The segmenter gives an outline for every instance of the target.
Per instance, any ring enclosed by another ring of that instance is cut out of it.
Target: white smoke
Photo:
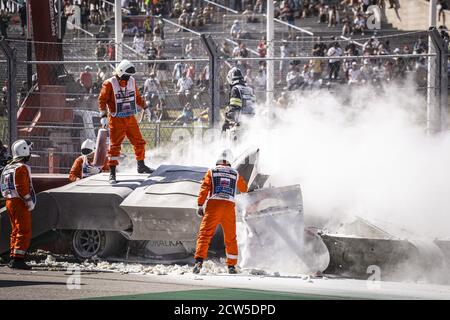
[[[392,85],[382,92],[372,87],[352,88],[350,93],[341,94],[324,91],[299,92],[291,95],[289,106],[285,109],[272,105],[269,113],[261,105],[257,116],[242,126],[246,130],[241,133],[239,144],[234,146],[213,134],[214,138],[201,138],[203,134],[181,131],[172,137],[174,143],[149,154],[154,166],[165,163],[205,166],[210,167],[214,165],[216,156],[221,149],[232,146],[236,156],[247,148],[257,146],[260,150],[260,172],[270,175],[269,184],[276,186],[298,184],[302,187],[304,211],[306,224],[318,224],[322,227],[330,227],[358,216],[369,220],[378,219],[406,229],[420,236],[431,240],[437,238],[450,238],[450,136],[449,132],[433,135],[426,134],[426,99],[414,90],[412,85],[399,87]],[[272,111],[275,116],[268,116]]]
[[[305,218],[318,215],[326,221],[341,220],[357,215],[369,219],[377,218],[400,226],[427,237],[450,237],[450,205],[450,135],[446,133],[438,135],[427,135],[424,123],[425,99],[413,90],[392,86],[383,93],[378,93],[372,88],[353,89],[350,101],[343,101],[338,95],[323,91],[293,95],[288,109],[273,108],[277,121],[259,120],[252,122],[244,141],[260,146],[261,171],[270,175],[272,183],[278,186],[299,183],[302,187],[305,212]]]

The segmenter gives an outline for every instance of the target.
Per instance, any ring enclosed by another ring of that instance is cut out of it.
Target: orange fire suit
[[[145,142],[140,131],[135,115],[137,112],[137,105],[144,109],[145,102],[142,98],[136,85],[135,79],[132,76],[128,81],[120,80],[115,76],[104,81],[99,97],[99,109],[103,116],[107,111],[107,107],[109,112],[108,119],[110,142],[108,154],[109,161],[108,166],[117,166],[120,154],[121,144],[126,136],[134,148],[136,160],[144,160],[145,156]]]
[[[200,227],[197,239],[195,258],[206,259],[210,241],[214,234],[218,224],[221,224],[223,229],[225,246],[226,246],[227,265],[236,265],[238,256],[238,248],[236,236],[236,219],[234,198],[237,190],[241,192],[247,192],[248,187],[244,178],[234,169],[228,166],[217,165],[214,169],[208,170],[202,182],[198,198],[198,205],[202,206],[208,197],[208,199]]]
[[[2,194],[6,199],[6,206],[12,229],[10,240],[10,257],[23,258],[30,245],[32,233],[31,218],[31,212],[36,202],[36,198],[32,184],[31,177],[31,172],[29,166],[23,163],[20,162],[7,165],[2,173],[1,180],[1,188]],[[31,206],[26,204],[31,203]]]
[[[91,169],[96,168],[89,161],[86,156],[82,155],[77,158],[74,162],[71,168],[69,175],[69,179],[72,183],[78,179],[82,179],[90,176],[96,174],[95,171],[97,170],[93,170]],[[107,163],[107,161],[102,168],[96,173],[100,173],[101,171],[105,172],[109,171],[109,167]]]

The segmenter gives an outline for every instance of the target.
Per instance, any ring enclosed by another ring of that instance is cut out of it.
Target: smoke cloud
[[[348,88],[352,92],[305,91],[292,94],[287,108],[258,106],[257,116],[242,125],[239,142],[233,143],[220,138],[220,132],[209,132],[205,135],[200,127],[195,133],[183,129],[172,136],[172,144],[156,152],[150,151],[151,165],[156,166],[163,163],[170,163],[211,167],[221,149],[231,147],[236,156],[249,147],[257,147],[261,150],[259,172],[270,175],[267,185],[278,186],[300,184],[302,189],[305,224],[333,230],[341,223],[351,221],[357,216],[371,221],[380,220],[404,229],[420,238],[429,239],[450,239],[450,136],[448,132],[432,135],[426,133],[426,99],[412,87],[391,85],[383,90],[368,87]]]
[[[397,225],[425,237],[450,237],[450,207],[450,134],[428,135],[425,130],[425,99],[410,88],[392,86],[380,93],[371,87],[352,89],[349,99],[324,91],[298,94],[292,96],[287,110],[274,107],[275,122],[262,118],[249,124],[250,128],[242,140],[259,146],[261,151],[260,159],[261,171],[270,175],[272,184],[278,186],[300,183],[302,187],[305,217],[318,217],[327,224],[360,216],[369,220],[378,219]]]

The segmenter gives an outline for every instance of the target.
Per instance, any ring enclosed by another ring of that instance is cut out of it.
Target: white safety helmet
[[[118,64],[115,70],[115,74],[120,78],[124,75],[128,75],[129,76],[135,74],[136,70],[134,64],[128,60],[126,59],[124,59]]]
[[[244,78],[240,69],[236,67],[234,67],[229,70],[229,71],[226,78],[229,85],[234,85],[240,82],[244,82]]]
[[[13,158],[14,159],[24,158],[27,157],[31,156],[32,146],[33,148],[33,143],[27,140],[25,140],[21,139],[14,142],[11,147]]]
[[[88,139],[84,141],[81,146],[81,153],[84,155],[91,155],[95,150],[95,143],[93,140],[89,139]]]
[[[216,162],[216,165],[223,165],[221,164],[231,165],[231,164],[233,160],[233,155],[231,150],[229,149],[224,149],[219,155]]]

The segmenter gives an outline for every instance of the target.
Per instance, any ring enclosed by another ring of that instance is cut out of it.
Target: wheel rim
[[[100,251],[102,240],[102,235],[101,231],[95,230],[78,230],[74,232],[73,241],[73,247],[77,255],[84,258],[89,258],[94,256]]]

